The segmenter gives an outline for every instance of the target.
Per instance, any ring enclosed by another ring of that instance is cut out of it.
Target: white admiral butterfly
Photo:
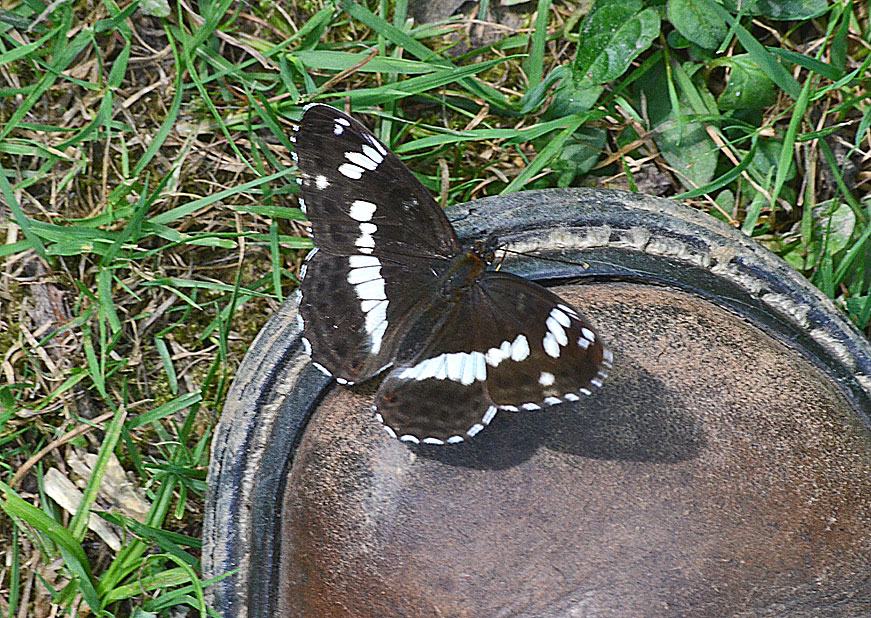
[[[613,358],[587,321],[569,304],[545,288],[510,273],[487,270],[493,259],[493,242],[480,243],[464,251],[442,209],[409,169],[359,122],[327,105],[308,105],[294,136],[295,158],[300,171],[301,205],[310,220],[316,248],[308,255],[301,276],[299,309],[305,345],[317,367],[344,385],[362,381],[389,369],[375,396],[374,411],[390,434],[408,442],[433,444],[456,443],[481,431],[499,410],[539,410],[542,406],[577,400],[602,382]]]

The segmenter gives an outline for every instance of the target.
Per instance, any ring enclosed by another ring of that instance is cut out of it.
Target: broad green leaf
[[[680,34],[690,41],[703,48],[710,49],[717,49],[728,33],[728,25],[718,14],[710,9],[711,0],[669,0],[667,7],[668,18]]]
[[[577,177],[587,173],[593,168],[601,156],[606,146],[607,134],[603,129],[592,127],[582,127],[568,139],[555,160],[551,162],[550,167],[559,171],[558,186],[563,187],[570,186],[573,180]]]
[[[634,88],[639,99],[638,106],[642,106],[640,99],[646,100],[649,124],[653,131],[653,138],[663,156],[676,173],[682,184],[689,190],[705,185],[712,179],[716,168],[719,152],[718,148],[707,132],[704,123],[696,118],[690,96],[696,101],[698,108],[713,108],[713,96],[700,84],[686,76],[682,78],[685,84],[678,92],[679,111],[673,108],[669,97],[664,95],[668,90],[667,76],[664,67],[657,67],[644,75],[637,81]],[[682,115],[679,122],[678,113]]]
[[[774,103],[776,96],[776,88],[774,83],[747,54],[741,54],[728,59],[723,63],[731,69],[726,87],[717,100],[719,109],[723,111],[741,109],[760,109]]]
[[[757,149],[752,158],[751,165],[758,173],[761,178],[772,172],[777,170],[779,160],[782,149],[782,141],[778,139],[760,138],[757,145]],[[784,182],[788,182],[795,178],[796,172],[795,161],[790,161],[789,165],[783,175]]]
[[[747,15],[761,15],[776,20],[803,20],[818,16],[827,10],[831,4],[828,0],[726,0],[723,4],[727,10],[734,14],[740,9]]]
[[[823,217],[826,226],[824,230],[826,251],[830,254],[836,254],[848,246],[851,237],[855,229],[856,217],[852,209],[845,203],[841,203],[835,211],[828,215]]]
[[[618,78],[622,75],[637,56],[647,49],[660,32],[660,18],[654,9],[643,9],[641,0],[598,0],[582,24],[579,35],[582,42],[572,68],[575,81],[578,86],[600,85]]]
[[[171,12],[169,4],[167,0],[143,0],[140,5],[140,9],[145,15],[162,18],[169,16]]]
[[[690,189],[707,184],[714,176],[719,151],[702,123],[695,121],[685,122],[682,126],[673,118],[657,126],[654,140],[665,159],[676,172],[679,179],[684,186]]]
[[[578,86],[572,76],[567,76],[555,90],[553,100],[547,111],[546,118],[559,118],[573,114],[586,112],[593,107],[604,89],[602,85],[594,86]]]
[[[856,229],[856,219],[855,214],[848,204],[841,202],[837,204],[830,200],[817,205],[811,212],[811,218],[812,224],[810,241],[805,252],[802,243],[797,243],[781,256],[794,267],[800,270],[806,270],[814,268],[820,258],[827,256],[831,257],[849,246],[857,246],[849,241]],[[835,281],[840,281],[843,276],[843,268],[839,267],[839,271],[835,277]]]

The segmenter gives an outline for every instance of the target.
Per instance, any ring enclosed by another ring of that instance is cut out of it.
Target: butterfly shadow
[[[447,465],[477,469],[506,469],[520,464],[531,458],[539,448],[546,448],[572,457],[654,463],[676,463],[697,457],[707,443],[701,419],[688,409],[680,394],[657,377],[641,368],[623,365],[618,375],[612,377],[593,395],[575,403],[565,403],[537,412],[500,412],[486,430],[473,440],[451,446],[416,445],[411,447],[420,457],[435,460]]]

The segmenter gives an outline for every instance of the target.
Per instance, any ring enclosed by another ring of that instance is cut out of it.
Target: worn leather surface
[[[410,446],[387,436],[369,410],[373,385],[332,389],[309,422],[287,479],[282,512],[280,598],[282,616],[452,616],[595,617],[871,616],[871,436],[832,378],[787,345],[710,302],[670,288],[628,283],[594,283],[557,289],[591,318],[614,352],[614,370],[604,386],[590,398],[537,412],[501,413],[476,439],[458,446]]]

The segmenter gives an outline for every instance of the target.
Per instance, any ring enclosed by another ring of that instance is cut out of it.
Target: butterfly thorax
[[[459,297],[466,293],[470,287],[476,285],[484,271],[489,267],[495,257],[489,241],[478,241],[469,251],[454,258],[450,265],[440,276],[440,296],[449,301]]]

